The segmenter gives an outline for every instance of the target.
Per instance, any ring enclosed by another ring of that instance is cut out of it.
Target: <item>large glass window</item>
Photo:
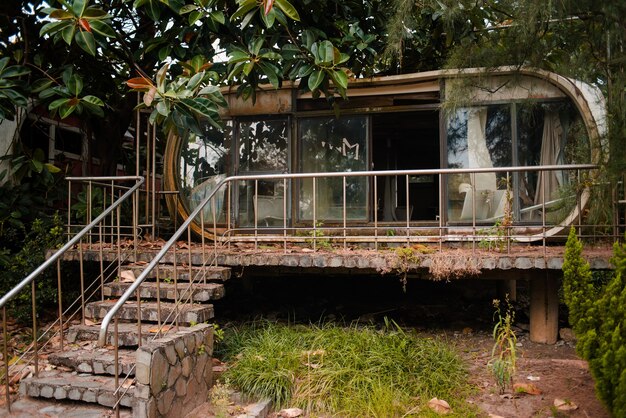
[[[367,116],[350,116],[339,118],[331,117],[309,118],[299,120],[299,138],[300,142],[299,161],[299,170],[304,173],[327,172],[345,172],[367,170],[368,161]],[[321,222],[343,220],[344,206],[347,220],[362,220],[367,218],[368,180],[364,177],[347,177],[345,187],[345,202],[343,180],[340,176],[333,178],[318,178],[315,183],[315,190],[311,179],[302,180],[299,184],[299,203],[298,214],[300,220],[312,220],[315,211],[315,218]]]
[[[459,109],[448,119],[447,134],[448,166],[452,168],[487,168],[512,166],[512,147],[510,107],[502,105],[487,106]],[[448,216],[450,221],[472,221],[474,216],[478,221],[502,216],[506,186],[505,175],[488,172],[484,173],[452,175],[448,177]]]
[[[180,192],[188,203],[191,212],[206,197],[212,193],[219,182],[227,176],[230,170],[230,124],[224,132],[207,125],[202,136],[190,132],[181,144],[181,156],[179,170]],[[221,223],[225,222],[225,209],[226,187],[216,193],[212,204],[205,205],[204,218],[208,223],[213,221],[212,209],[215,205],[216,213],[216,220]]]
[[[238,175],[254,174],[288,173],[289,169],[289,132],[287,119],[266,119],[262,120],[239,121],[237,130],[238,144]],[[281,179],[241,181],[238,185],[239,221],[240,226],[254,226],[256,221],[256,226],[283,226],[285,221],[289,218],[289,200],[285,184]]]
[[[574,108],[567,102],[534,102],[512,105],[494,105],[459,109],[447,119],[447,159],[449,168],[484,168],[518,166],[558,165],[588,162],[590,155],[583,126]],[[448,221],[492,223],[503,216],[508,204],[506,197],[507,183],[511,190],[512,201],[510,209],[517,221],[541,221],[543,207],[546,206],[546,219],[549,223],[558,222],[571,210],[572,204],[567,202],[575,197],[571,186],[573,173],[557,171],[533,171],[510,174],[507,180],[506,173],[488,173],[448,175]],[[514,116],[517,129],[513,132],[512,109],[516,109]],[[567,139],[577,136],[578,140]]]
[[[590,157],[587,136],[574,108],[567,102],[535,103],[517,106],[517,153],[520,166],[558,165],[590,162]],[[571,209],[575,203],[574,183],[576,182],[575,173],[558,170],[539,172],[535,171],[523,172],[516,176],[516,195],[521,221],[539,221],[542,217],[542,206],[546,207],[546,221],[551,222],[559,222]]]

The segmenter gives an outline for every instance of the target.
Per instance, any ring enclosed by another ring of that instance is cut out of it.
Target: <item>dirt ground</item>
[[[516,313],[515,330],[517,338],[517,369],[512,383],[525,385],[526,390],[536,394],[518,393],[510,387],[501,395],[488,366],[494,341],[491,335],[493,314],[492,299],[497,296],[497,286],[491,282],[479,282],[436,283],[425,281],[409,282],[405,293],[398,284],[380,278],[319,278],[315,280],[272,279],[264,278],[246,283],[247,293],[242,289],[229,289],[235,303],[225,302],[214,307],[226,325],[261,318],[280,321],[305,323],[330,321],[381,324],[386,317],[392,319],[405,328],[417,330],[420,334],[441,338],[452,343],[467,362],[470,382],[475,389],[467,401],[476,404],[485,417],[584,417],[601,418],[610,416],[595,394],[594,383],[585,361],[579,359],[575,352],[575,344],[567,334],[554,345],[537,344],[529,341],[526,292],[523,283],[518,283],[518,300],[515,304]],[[560,326],[565,329],[567,313],[562,311]],[[565,403],[558,408],[555,403]]]
[[[490,334],[486,332],[456,333],[452,337],[459,351],[467,361],[469,368],[470,381],[477,388],[477,393],[470,397],[469,401],[475,404],[488,416],[514,417],[586,417],[601,418],[610,416],[595,395],[594,382],[589,372],[587,363],[577,357],[573,343],[561,340],[555,345],[536,344],[529,341],[528,334],[520,330],[518,334],[518,354],[517,369],[513,380],[514,384],[521,384],[535,394],[519,393],[509,388],[501,395],[487,366],[493,344]],[[566,403],[559,408],[554,405],[560,400]]]

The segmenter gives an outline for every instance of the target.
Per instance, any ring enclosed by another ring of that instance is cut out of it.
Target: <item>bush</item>
[[[564,265],[564,297],[570,311],[570,322],[577,337],[577,352],[589,362],[590,369],[595,379],[598,397],[603,401],[614,416],[626,416],[626,279],[624,275],[626,268],[626,246],[615,243],[614,248],[614,255],[611,261],[615,267],[613,275],[608,283],[604,285],[593,278],[588,264],[582,257],[582,246],[572,227],[567,243]]]
[[[2,238],[11,237],[18,240],[17,242],[12,240],[7,241],[3,240],[3,246],[0,250],[0,271],[2,271],[3,279],[0,283],[0,292],[3,296],[45,261],[45,254],[46,250],[57,247],[62,243],[63,237],[62,223],[58,214],[50,219],[35,219],[30,226],[14,226],[3,229]],[[57,295],[57,281],[54,269],[50,269],[36,279],[37,313],[56,305]],[[30,285],[8,304],[9,316],[21,323],[31,322],[31,300]]]

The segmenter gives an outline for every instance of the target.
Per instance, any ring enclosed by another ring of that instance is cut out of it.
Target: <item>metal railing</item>
[[[101,177],[67,178],[70,183],[78,181],[86,183],[86,190],[92,190],[96,187],[111,188],[111,199],[98,215],[91,220],[92,212],[85,213],[86,225],[73,235],[68,235],[68,241],[37,268],[0,299],[0,308],[2,308],[2,318],[4,342],[3,348],[6,406],[10,410],[11,405],[10,392],[9,388],[11,372],[9,368],[7,317],[7,304],[30,285],[32,309],[32,342],[11,367],[25,369],[32,361],[34,376],[39,375],[39,350],[43,348],[57,335],[59,336],[59,347],[63,351],[64,341],[63,329],[81,312],[81,323],[85,324],[85,304],[91,298],[96,296],[103,283],[117,271],[115,267],[123,262],[118,244],[118,258],[105,267],[102,255],[102,243],[109,241],[112,247],[121,240],[120,222],[122,205],[130,200],[135,210],[137,206],[137,192],[144,183],[144,178],[139,176],[123,176],[121,177]],[[36,280],[39,276],[56,267],[57,280],[58,318],[50,324],[40,333],[38,328],[36,304]],[[80,277],[80,296],[64,308],[63,303],[62,275],[61,260],[68,251],[75,248],[79,249]],[[86,240],[90,246],[96,235],[100,243],[100,277],[87,284],[84,273],[81,243]],[[133,210],[132,225],[136,225],[137,213]],[[118,182],[135,182],[130,186],[121,186]],[[134,242],[137,243],[136,227],[133,227]],[[72,199],[67,203],[72,206]],[[68,234],[73,232],[68,228]]]
[[[474,169],[450,169],[338,172],[282,174],[248,175],[233,176],[222,179],[215,187],[193,210],[186,219],[104,317],[100,328],[99,345],[105,345],[107,330],[120,309],[138,289],[154,268],[158,266],[171,249],[176,250],[176,242],[187,231],[187,240],[191,243],[192,227],[193,222],[199,222],[201,230],[213,231],[214,238],[212,243],[213,251],[217,255],[218,247],[237,240],[252,240],[257,246],[264,236],[272,240],[282,240],[286,250],[288,242],[309,240],[315,248],[317,242],[323,239],[334,239],[342,241],[345,247],[349,239],[360,238],[376,243],[386,241],[391,237],[381,236],[377,211],[374,210],[373,225],[352,226],[348,224],[346,192],[347,178],[369,177],[373,179],[374,189],[374,201],[377,201],[376,178],[387,176],[405,176],[408,185],[408,176],[427,175],[439,176],[439,213],[442,213],[443,200],[442,195],[443,185],[447,175],[466,174],[472,176],[481,173],[502,173],[509,177],[516,173],[531,171],[545,172],[554,171],[576,171],[576,177],[580,179],[582,171],[598,169],[596,165],[589,164],[559,165]],[[323,230],[338,232],[335,236],[318,234],[319,228],[316,206],[317,179],[341,178],[343,200],[341,210],[342,216],[338,226],[324,226]],[[311,226],[298,227],[289,225],[287,192],[289,180],[311,179],[313,200]],[[266,180],[281,180],[285,194],[282,200],[282,225],[275,225],[269,228],[259,228],[258,199],[259,182]],[[231,193],[234,183],[244,181],[254,181],[254,191],[255,207],[252,227],[233,228],[233,207]],[[434,228],[438,233],[430,235],[415,235],[414,232],[424,228],[433,229],[433,226],[417,226],[412,224],[407,204],[404,228],[407,234],[400,239],[407,242],[424,237],[435,238],[441,243],[444,239],[456,238],[452,235],[445,235],[441,232],[454,227],[444,224],[441,215]],[[476,217],[476,192],[472,196],[472,223],[461,228],[471,228],[471,234],[457,239],[476,241],[476,238],[486,238],[477,232],[479,223]],[[546,221],[546,209],[550,202],[546,200],[546,192],[542,188],[543,202],[537,207],[542,210],[541,225],[542,233],[534,238],[546,240],[547,236],[547,228],[564,227],[568,225],[549,225]],[[227,201],[225,208],[226,226],[222,228],[217,222],[218,213],[216,199],[217,193],[224,193]],[[576,195],[576,211],[580,212],[581,208],[585,205],[588,194],[585,189]],[[349,229],[367,229],[372,234],[348,237]],[[205,218],[205,208],[208,204],[212,218],[207,225]],[[204,234],[201,234],[201,248],[204,253],[206,247]],[[508,237],[521,239],[528,235],[518,234],[518,236],[509,233]],[[296,232],[310,232],[310,235],[298,236]],[[191,244],[186,247],[191,255]],[[409,190],[407,186],[407,202],[409,199]],[[280,232],[265,232],[271,230]]]
[[[253,242],[256,249],[261,242],[282,242],[286,250],[288,243],[309,242],[315,250],[319,242],[330,242],[345,246],[349,243],[373,244],[376,249],[380,243],[468,241],[472,243],[492,239],[489,227],[497,224],[506,231],[507,238],[523,242],[544,241],[558,234],[567,226],[572,224],[581,225],[581,214],[588,201],[594,177],[590,173],[599,167],[591,164],[574,164],[570,165],[556,165],[461,169],[394,170],[376,171],[246,175],[232,176],[221,180],[206,198],[198,204],[188,218],[189,223],[195,223],[195,230],[205,231],[216,241],[224,245],[238,241]],[[544,180],[535,192],[536,203],[521,205],[512,194],[516,189],[511,184],[520,184],[522,175],[533,173],[538,177],[556,171],[573,180],[566,192],[558,196],[546,188]],[[411,219],[411,178],[431,177],[434,188],[438,189],[436,206],[430,209],[435,214],[430,221]],[[379,191],[379,180],[390,177],[404,185],[401,208],[396,220],[381,219],[378,203],[382,197]],[[444,193],[450,193],[449,179],[463,176],[467,180],[464,202],[456,201],[465,216],[456,219],[449,215],[451,205]],[[479,206],[483,209],[490,197],[481,199],[480,193],[497,193],[500,200],[509,192],[508,220],[502,213],[479,217]],[[336,196],[333,219],[325,218],[319,207],[320,184],[325,181],[328,193],[328,181],[336,181],[332,192]],[[362,205],[360,219],[350,216],[351,204],[348,190],[359,178],[363,183],[362,194],[369,197]],[[282,194],[274,194],[272,214],[263,213],[263,205],[269,202],[259,193],[262,183],[273,182],[277,189],[282,189]],[[505,179],[496,190],[478,190],[475,179],[485,173]],[[307,213],[302,216],[304,182],[308,182]],[[247,188],[247,209],[241,207],[242,185]],[[198,215],[206,213],[214,219],[198,221]],[[559,208],[562,216],[556,220],[555,208]],[[198,209],[206,206],[212,200],[210,210]],[[214,202],[218,194],[222,201],[221,205]]]

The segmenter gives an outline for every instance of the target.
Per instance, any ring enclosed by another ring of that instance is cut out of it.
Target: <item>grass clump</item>
[[[358,326],[342,327],[331,324],[319,326],[289,326],[266,322],[228,331],[222,349],[225,359],[232,362],[224,377],[245,393],[254,396],[272,399],[277,407],[300,407],[312,416],[373,417],[437,416],[425,406],[432,397],[449,400],[454,412],[451,416],[470,416],[475,414],[465,400],[469,387],[462,359],[444,342],[430,338],[423,338],[403,331],[398,327],[388,327],[384,330]]]

